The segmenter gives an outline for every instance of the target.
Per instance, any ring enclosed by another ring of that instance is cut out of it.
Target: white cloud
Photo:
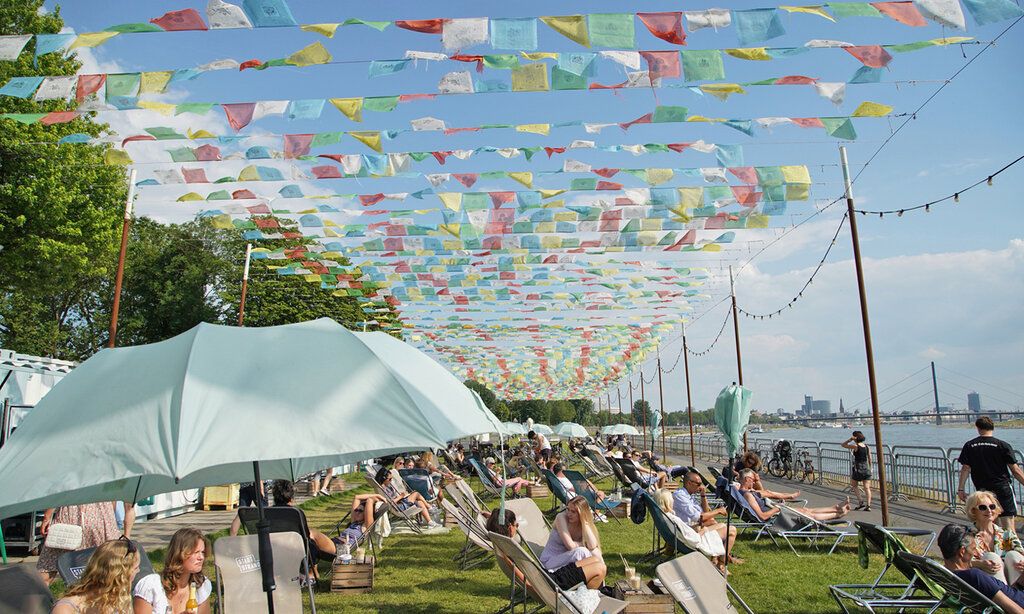
[[[948,355],[946,353],[938,349],[933,346],[929,346],[929,347],[922,351],[918,353],[918,356],[926,360],[932,361],[940,359],[945,357]]]

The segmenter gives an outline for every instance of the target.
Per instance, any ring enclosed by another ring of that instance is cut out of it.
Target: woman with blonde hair
[[[98,546],[90,558],[79,581],[69,589],[51,610],[52,614],[120,614],[131,610],[131,583],[139,568],[139,557],[136,547],[128,539],[123,539],[108,541]]]
[[[212,584],[203,573],[203,566],[209,548],[205,536],[195,528],[184,528],[174,532],[167,549],[164,569],[158,574],[151,574],[141,579],[136,585],[134,591],[134,614],[181,614],[189,611],[186,607],[193,596],[197,604],[196,614],[211,614],[209,599],[212,589]]]
[[[607,568],[603,559],[599,537],[589,505],[584,497],[578,496],[568,500],[565,510],[556,516],[547,542],[540,556],[540,562],[550,573],[556,584],[564,589],[570,589],[583,581],[590,589],[600,589],[607,573]]]
[[[1002,529],[996,522],[1003,510],[994,493],[982,490],[971,494],[965,504],[965,513],[977,529],[975,539],[979,556],[971,560],[971,566],[983,571],[1015,588],[1024,588],[1024,546],[1013,529]]]
[[[673,492],[667,489],[657,490],[656,499],[659,507],[668,519],[676,528],[684,543],[692,550],[698,550],[710,557],[720,572],[725,572],[725,547],[722,535],[726,529],[725,525],[718,523],[708,526],[692,527],[675,515]],[[721,533],[718,531],[721,526]]]

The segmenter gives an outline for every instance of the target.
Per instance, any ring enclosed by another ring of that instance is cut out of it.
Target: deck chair
[[[524,575],[527,586],[522,587],[524,596],[531,597],[557,613],[562,612],[574,614],[582,614],[578,608],[567,598],[564,591],[556,585],[550,576],[531,555],[512,539],[492,532],[489,537],[496,551],[510,561],[513,567]],[[596,611],[608,614],[617,614],[626,608],[626,602],[602,595]],[[515,573],[511,573],[512,588],[511,593],[515,595],[517,584]]]
[[[379,560],[377,544],[373,538],[375,534],[381,530],[378,524],[381,518],[385,513],[386,507],[385,503],[378,501],[374,503],[374,521],[370,524],[364,527],[362,535],[356,540],[353,548],[369,544],[373,556],[375,560]],[[340,537],[342,531],[347,520],[351,515],[352,511],[350,510],[335,524],[335,534]],[[383,540],[380,537],[378,541]]]
[[[615,462],[621,470],[629,486],[637,484],[649,489],[656,487],[649,485],[649,481],[640,475],[632,461],[628,459],[623,459],[611,458],[610,461]]]
[[[558,512],[564,508],[571,496],[554,473],[549,470],[543,470],[543,475],[552,493],[552,506],[548,512]]]
[[[882,571],[871,584],[851,585],[835,585],[829,586],[830,593],[844,613],[850,612],[846,602],[850,602],[870,612],[874,612],[880,609],[932,608],[939,602],[933,595],[937,593],[922,580],[907,563],[897,558],[896,553],[909,551],[898,536],[930,537],[925,549],[924,554],[930,549],[935,539],[935,532],[924,529],[902,528],[891,528],[860,521],[855,522],[862,539],[885,555],[886,563]],[[905,582],[883,584],[882,580],[891,568],[896,568],[903,576]]]
[[[652,519],[653,526],[652,533],[652,550],[639,558],[640,562],[647,562],[664,558],[664,551],[660,545],[662,539],[667,546],[671,546],[676,554],[687,554],[695,551],[685,541],[674,523],[668,519],[654,498],[649,492],[641,490],[646,508]]]
[[[730,593],[747,614],[754,613],[704,554],[697,552],[693,552],[661,564],[654,571],[664,587],[688,614],[718,614],[738,611],[729,598]]]
[[[516,515],[519,526],[517,532],[520,541],[526,544],[529,550],[538,560],[550,536],[551,527],[543,513],[533,499],[526,498],[507,501],[505,506],[507,510],[512,510]]]
[[[917,574],[943,590],[943,595],[938,604],[929,610],[929,614],[945,607],[951,607],[961,613],[988,614],[1000,614],[1004,611],[988,598],[934,560],[907,552],[901,552],[896,555],[897,560],[905,563]]]
[[[51,592],[33,566],[21,565],[15,565],[0,569],[0,614],[48,614],[51,610],[53,603],[53,598]]]
[[[404,510],[400,509],[391,499],[377,481],[372,476],[364,476],[367,482],[374,490],[378,494],[384,498],[387,509],[387,513],[393,526],[399,523],[407,524],[415,534],[423,534],[417,519],[419,515],[419,508],[415,506]]]
[[[88,562],[96,548],[92,547],[62,554],[57,560],[58,573],[68,588],[77,583],[84,571]],[[154,573],[154,569],[148,556],[140,543],[133,540],[140,557],[140,567],[132,583],[133,588],[141,578]]]
[[[483,493],[480,495],[483,500],[487,500],[501,497],[501,486],[497,485],[490,477],[486,469],[479,459],[472,458],[468,461],[474,469],[483,487]],[[514,496],[510,490],[506,489],[505,498],[511,498]]]
[[[589,444],[584,447],[584,454],[593,464],[595,468],[601,472],[601,477],[606,477],[612,475],[613,471],[609,462],[596,446]]]
[[[405,484],[407,492],[418,492],[427,501],[431,503],[435,502],[438,496],[435,484],[429,471],[425,469],[413,468],[415,469],[402,469],[397,471],[401,479]]]
[[[478,516],[471,517],[446,498],[441,501],[442,507],[448,515],[454,518],[459,528],[466,536],[466,542],[457,554],[453,557],[453,561],[458,561],[460,571],[465,571],[485,562],[493,555],[493,548],[488,540],[487,534],[482,522],[482,517]]]
[[[262,577],[260,570],[258,536],[254,535],[219,538],[213,545],[218,601],[222,614],[246,614],[253,612],[266,611],[267,601],[262,588]],[[306,556],[302,536],[293,532],[283,532],[270,534],[274,563],[274,571],[276,588],[273,594],[276,614],[299,614],[303,612],[300,568]],[[316,612],[311,585],[309,591],[312,612]]]
[[[578,472],[573,470],[562,470],[566,477],[573,485],[576,494],[585,498],[592,509],[596,512],[607,512],[621,505],[621,501],[605,498],[600,504],[597,500],[597,496],[584,476]],[[611,516],[617,523],[621,523],[617,516]]]
[[[480,514],[486,507],[469,485],[464,480],[460,480],[454,483],[445,484],[444,489],[455,505],[468,515]]]
[[[632,487],[633,482],[627,478],[617,460],[613,457],[609,457],[608,462],[614,476],[618,481],[620,486],[628,490]]]

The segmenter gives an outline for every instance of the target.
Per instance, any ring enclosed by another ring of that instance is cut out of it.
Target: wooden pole
[[[736,353],[738,380],[738,385],[743,386],[743,378],[742,363],[740,339],[738,321],[737,305],[734,286],[732,268],[730,265],[729,269],[732,313],[732,317],[734,325],[734,332]],[[743,447],[745,453],[748,448],[748,441],[746,428],[743,435]]]
[[[685,383],[686,388],[687,408],[689,423],[689,431],[691,455],[691,466],[696,468],[695,453],[693,415],[693,411],[691,397],[691,392],[690,377],[688,363],[688,348],[685,333],[685,325],[682,326],[682,338],[684,365]]]
[[[876,465],[878,474],[882,521],[883,526],[889,526],[889,518],[885,458],[883,451],[883,445],[874,360],[864,276],[854,204],[846,150],[845,146],[840,146],[839,150],[844,179],[848,219],[850,227],[862,320],[868,375],[869,390],[872,410],[876,452]]]
[[[662,379],[662,371],[661,367],[660,356],[658,356],[656,364],[658,371],[659,396],[661,419],[661,425],[662,457],[662,461],[667,464],[667,455],[666,432],[666,418],[664,402]],[[654,447],[654,443],[652,440],[652,452]]]
[[[132,168],[129,173],[129,189],[124,211],[121,242],[116,274],[108,342],[108,347],[113,349],[116,345],[116,337],[118,325],[119,309],[128,241],[131,223],[135,190],[136,169]]]
[[[246,249],[245,260],[244,264],[242,285],[239,309],[238,324],[239,327],[244,326],[245,305],[246,301],[248,280],[249,278],[251,251],[252,253],[252,244],[248,243]]]

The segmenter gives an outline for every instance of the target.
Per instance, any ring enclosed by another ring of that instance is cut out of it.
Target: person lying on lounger
[[[754,489],[755,478],[756,474],[753,470],[745,469],[740,472],[740,491],[760,520],[765,521],[782,512],[782,508],[770,505],[760,493]],[[793,510],[819,521],[826,521],[841,518],[847,514],[851,508],[849,498],[845,502],[831,507],[810,508],[806,507],[794,507]]]
[[[528,485],[529,481],[523,478],[517,477],[509,477],[503,480],[500,475],[496,472],[496,460],[492,457],[487,457],[484,464],[488,477],[494,485],[500,488],[504,485],[506,489],[510,489],[514,494],[518,495],[524,486]]]
[[[656,485],[657,488],[663,488],[669,477],[664,472],[654,471],[645,467],[641,464],[642,454],[640,451],[634,451],[630,458],[634,466],[639,477],[644,481],[646,486]]]
[[[419,492],[414,491],[403,494],[398,492],[392,482],[393,478],[390,470],[382,467],[376,474],[375,479],[382,489],[385,495],[399,510],[404,511],[415,507],[419,508],[418,512],[422,519],[424,525],[428,528],[436,528],[440,526],[432,521],[429,505]]]

